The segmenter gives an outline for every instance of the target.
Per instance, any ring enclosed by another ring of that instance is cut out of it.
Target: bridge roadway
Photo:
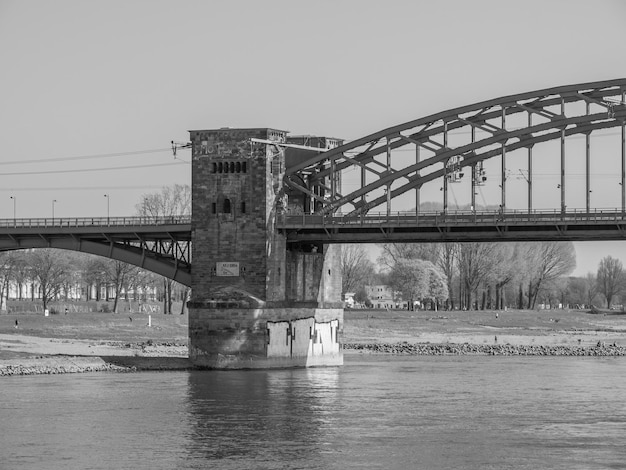
[[[330,215],[302,214],[282,214],[276,222],[276,229],[286,235],[288,243],[374,243],[399,242],[462,242],[626,240],[626,212],[618,209],[570,209],[564,212],[553,210],[508,210],[504,212],[463,210],[443,212],[395,212],[350,216],[337,213]],[[86,252],[126,262],[167,277],[187,286],[191,286],[191,216],[170,216],[166,217],[124,217],[94,218],[0,219],[0,251],[34,248],[55,248]]]
[[[191,216],[165,216],[159,217],[48,218],[8,219],[0,219],[0,251],[34,248],[57,248],[84,252],[107,257],[135,265],[177,281],[184,285],[191,286],[191,262],[190,258],[191,236]]]
[[[555,210],[508,210],[504,212],[463,210],[443,212],[409,212],[369,213],[364,216],[351,216],[339,214],[327,215],[283,215],[277,222],[277,229],[286,234],[288,243],[374,243],[397,242],[478,242],[513,241],[559,241],[626,240],[626,212],[618,209],[569,209],[563,212]]]

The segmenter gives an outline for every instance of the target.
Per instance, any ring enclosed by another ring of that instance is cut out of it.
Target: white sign
[[[239,262],[216,262],[216,276],[239,276]]]

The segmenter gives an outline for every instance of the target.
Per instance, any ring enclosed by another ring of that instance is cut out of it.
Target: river
[[[344,367],[261,371],[217,371],[65,374],[53,376],[4,377],[0,381],[1,469],[327,469],[605,469],[626,467],[626,358],[447,356],[443,357],[347,355]]]

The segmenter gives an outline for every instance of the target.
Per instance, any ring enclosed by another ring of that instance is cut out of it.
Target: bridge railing
[[[477,225],[547,224],[562,223],[607,222],[626,222],[626,212],[616,208],[606,209],[569,209],[564,212],[560,210],[530,210],[483,211],[461,210],[442,212],[424,212],[406,211],[369,213],[364,215],[330,214],[326,215],[308,214],[282,214],[277,222],[279,227],[285,228],[298,227],[363,226],[377,225],[382,226],[420,225],[437,226],[464,225],[468,224]]]
[[[183,225],[191,223],[191,216],[179,215],[174,216],[157,216],[153,217],[145,216],[115,217],[86,217],[42,218],[22,218],[0,219],[0,228],[29,228],[68,227],[72,228],[83,227],[95,227],[99,226],[103,227],[122,226],[151,226],[174,225]]]

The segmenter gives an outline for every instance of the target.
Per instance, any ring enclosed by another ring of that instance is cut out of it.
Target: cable
[[[156,149],[125,152],[101,154],[66,157],[48,158],[14,161],[0,162],[0,165],[25,164],[40,163],[51,162],[68,161],[115,157],[137,155],[156,153],[171,152],[171,148],[164,148],[160,149]]]
[[[148,185],[140,186],[134,185],[132,186],[109,186],[69,187],[28,187],[16,188],[4,187],[0,188],[0,192],[17,192],[40,191],[70,191],[81,190],[79,191],[92,190],[104,191],[111,190],[125,190],[148,189],[156,189],[164,187],[166,185]],[[178,183],[182,185],[186,183]]]
[[[84,169],[55,170],[40,171],[24,172],[19,172],[1,173],[0,176],[12,176],[29,175],[52,174],[68,173],[89,172],[105,171],[118,170],[135,169],[151,167],[176,166],[180,165],[185,163],[173,162],[175,163],[167,163],[143,165],[138,165],[119,167],[100,168]]]

